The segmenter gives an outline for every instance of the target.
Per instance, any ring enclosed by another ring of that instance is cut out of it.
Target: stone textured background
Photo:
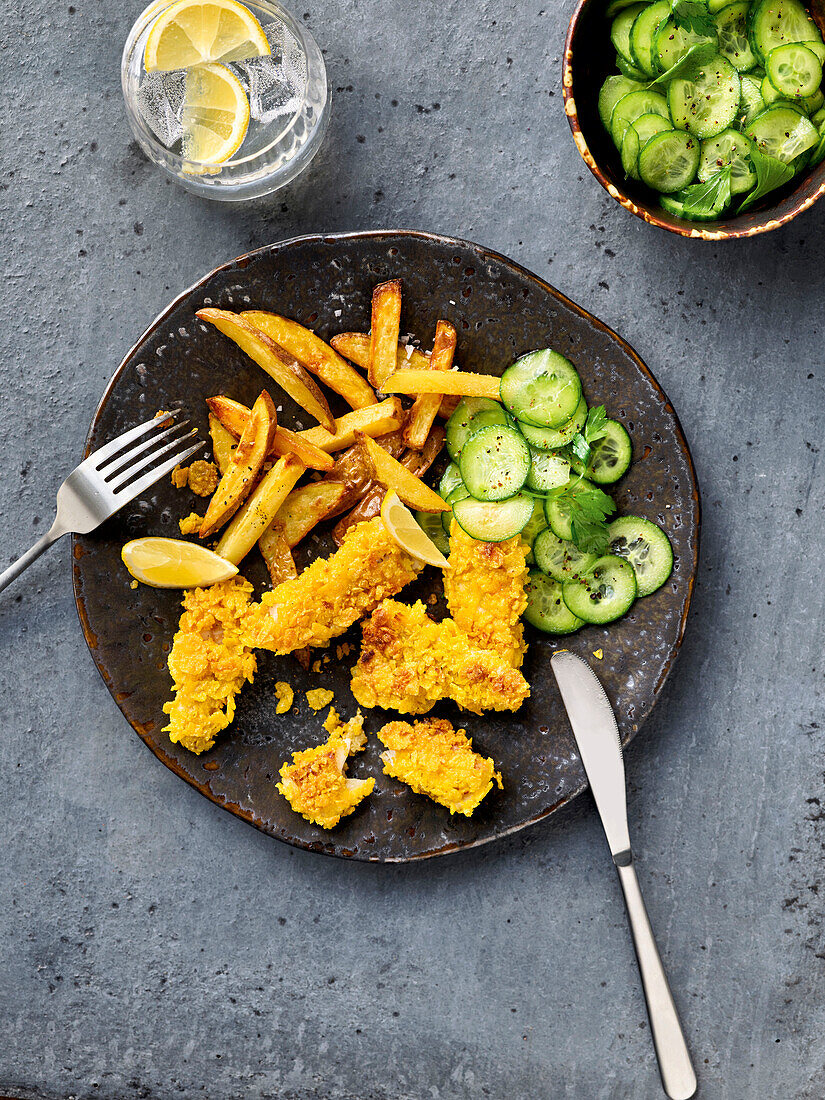
[[[119,90],[119,53],[137,4],[20,2],[6,8],[0,39],[4,108],[0,164],[3,241],[0,565],[26,547],[49,524],[55,487],[76,461],[101,389],[131,342],[171,297],[215,264],[255,246],[303,232],[373,227],[418,227],[476,239],[528,265],[628,337],[670,394],[691,442],[704,495],[703,551],[694,610],[681,660],[657,711],[629,752],[630,809],[643,886],[708,1100],[820,1100],[825,1094],[825,969],[820,885],[823,842],[823,621],[822,320],[825,202],[776,234],[721,246],[685,241],[635,221],[603,192],[577,156],[562,111],[559,58],[572,0],[523,3],[343,0],[296,7],[325,49],[334,102],[329,138],[308,174],[281,194],[242,209],[204,203],[167,182],[130,141]],[[587,799],[549,824],[482,851],[409,869],[348,865],[286,849],[211,806],[154,761],[127,727],[94,670],[75,618],[65,544],[38,562],[0,601],[0,852],[0,1091],[15,1097],[404,1100],[492,1097],[621,1100],[661,1096],[622,902],[598,823]]]

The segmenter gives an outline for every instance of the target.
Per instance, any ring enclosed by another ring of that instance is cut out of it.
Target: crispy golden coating
[[[414,723],[390,722],[376,733],[387,749],[381,756],[385,773],[408,785],[417,793],[426,795],[452,812],[470,816],[492,787],[494,781],[503,789],[500,774],[494,770],[494,761],[473,751],[471,740],[463,729],[455,730],[449,721],[441,719],[430,719]]]
[[[256,657],[244,643],[243,626],[253,587],[240,576],[210,587],[187,590],[183,602],[184,610],[167,663],[174,682],[174,698],[163,707],[170,720],[166,729],[172,742],[179,742],[195,754],[212,748],[217,735],[232,722],[235,710],[235,696],[246,681],[252,681],[256,668]]]
[[[449,618],[438,624],[428,617],[421,601],[411,607],[392,600],[385,600],[363,625],[363,645],[359,660],[352,672],[352,691],[359,704],[366,707],[378,706],[414,714],[427,713],[439,699],[450,698],[474,714],[490,710],[516,710],[529,694],[529,686],[520,672],[498,653],[473,647],[466,634]]]
[[[211,495],[217,487],[219,479],[217,466],[213,463],[206,460],[199,459],[194,461],[188,468],[179,466],[174,469],[171,476],[172,484],[177,488],[189,487],[195,494],[206,497]]]
[[[296,578],[288,580],[263,596],[261,603],[251,608],[246,620],[247,645],[284,654],[309,646],[324,646],[370,612],[386,597],[394,595],[415,578],[422,565],[399,547],[389,534],[380,517],[352,528],[347,534],[339,550],[326,559],[318,559]]]
[[[524,588],[528,573],[525,561],[528,549],[519,536],[499,544],[474,540],[453,520],[451,526],[449,568],[444,570],[444,590],[452,618],[478,648],[496,651],[515,668],[521,667],[526,646],[521,618],[527,604]]]
[[[186,517],[179,520],[179,528],[182,535],[194,534],[198,532],[203,521],[203,517],[193,512]]]
[[[330,830],[344,817],[353,812],[359,803],[372,792],[375,781],[373,777],[363,780],[347,779],[344,774],[348,756],[363,749],[366,742],[360,710],[355,717],[346,723],[341,723],[336,711],[332,708],[324,724],[330,735],[325,744],[292,754],[292,763],[286,763],[280,768],[281,781],[276,785],[294,810],[311,822]]]

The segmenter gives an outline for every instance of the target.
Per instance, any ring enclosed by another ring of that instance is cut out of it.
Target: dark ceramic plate
[[[414,232],[375,232],[302,238],[267,247],[219,268],[173,302],[126,356],[102,399],[87,441],[87,452],[158,410],[179,400],[206,434],[205,397],[223,391],[250,405],[266,380],[261,371],[214,329],[196,321],[194,311],[206,303],[231,309],[256,308],[279,310],[329,336],[341,331],[369,329],[371,289],[378,282],[399,275],[405,284],[402,328],[428,341],[440,316],[453,320],[458,330],[461,367],[497,374],[519,353],[550,344],[570,357],[582,374],[586,395],[625,423],[634,442],[635,462],[615,493],[620,513],[638,513],[664,525],[673,541],[676,565],[669,583],[609,629],[588,627],[565,643],[594,664],[615,706],[623,739],[629,741],[649,714],[674,663],[683,634],[698,555],[699,499],[692,461],[676,415],[655,379],[633,351],[604,325],[517,264],[473,244]],[[352,654],[338,662],[334,643],[321,675],[304,672],[293,658],[260,653],[257,680],[240,694],[236,719],[211,752],[198,757],[167,741],[162,706],[171,692],[166,660],[180,612],[180,592],[133,588],[118,555],[125,540],[147,534],[177,535],[177,518],[204,504],[163,481],[146,499],[133,503],[94,534],[74,540],[73,575],[77,607],[91,653],[118,706],[144,742],[161,761],[213,801],[278,839],[323,853],[362,860],[405,861],[454,851],[500,837],[549,815],[584,788],[584,775],[549,666],[554,641],[529,629],[530,647],[524,670],[533,694],[518,714],[463,715],[449,703],[436,710],[467,729],[478,749],[493,757],[503,774],[504,790],[491,792],[471,819],[455,816],[381,773],[375,737],[350,766],[351,775],[378,777],[373,795],[335,830],[326,833],[292,812],[275,787],[279,767],[291,752],[323,740],[322,717],[309,709],[303,692],[319,685],[334,689],[336,707],[347,717],[356,709],[349,688],[349,668],[357,656],[361,628],[349,631]],[[409,601],[441,592],[440,578],[430,569],[400,597]],[[283,679],[294,686],[296,703],[286,716],[276,716],[272,686]],[[333,549],[326,531],[298,564]],[[265,583],[263,564],[256,561],[245,571],[259,590]],[[370,733],[394,715],[368,711],[366,727]],[[302,418],[281,394],[287,426]]]

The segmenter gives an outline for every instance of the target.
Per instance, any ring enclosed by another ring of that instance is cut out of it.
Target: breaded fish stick
[[[351,686],[354,696],[362,706],[394,709],[403,713],[424,714],[440,699],[449,698],[468,710],[480,714],[487,710],[516,710],[529,694],[529,686],[520,672],[496,651],[474,648],[467,635],[449,618],[438,624],[428,617],[421,602],[410,606],[386,599],[363,625],[363,644],[360,658],[353,670]]]
[[[524,588],[528,573],[525,563],[527,548],[519,536],[501,543],[488,543],[473,539],[453,520],[451,525],[449,567],[443,571],[444,589],[452,618],[478,648],[494,651],[506,659],[515,669],[521,666],[526,648],[521,617],[527,604]]]
[[[296,578],[288,580],[263,596],[260,604],[252,606],[246,618],[246,641],[249,646],[284,654],[309,646],[324,646],[374,609],[385,598],[396,594],[416,577],[423,565],[400,548],[387,531],[379,516],[372,520],[353,527],[346,535],[340,548],[327,559],[318,559]]]
[[[163,706],[170,720],[166,729],[172,742],[179,743],[195,754],[211,749],[217,735],[233,721],[235,710],[235,696],[246,681],[252,681],[256,668],[256,658],[243,641],[243,629],[253,587],[240,576],[210,587],[187,590],[183,603],[184,609],[168,660],[168,666],[174,682],[174,698]]]

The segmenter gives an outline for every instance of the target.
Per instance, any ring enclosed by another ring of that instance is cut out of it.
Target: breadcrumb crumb
[[[181,534],[185,535],[194,534],[199,531],[204,518],[193,512],[188,516],[179,520],[179,527]]]
[[[333,708],[323,724],[330,734],[325,744],[291,754],[292,762],[283,764],[280,770],[281,781],[275,785],[294,810],[307,820],[326,829],[331,829],[344,817],[350,814],[373,790],[375,781],[372,777],[362,780],[346,778],[344,774],[348,756],[363,749],[366,743],[360,711],[349,722],[343,723]]]
[[[334,697],[334,692],[328,689],[318,688],[306,692],[307,701],[310,707],[317,712],[333,701]]]
[[[597,649],[599,650],[593,651],[593,656],[597,659],[602,660],[604,655],[602,649]]]
[[[171,480],[173,487],[180,489],[184,488],[188,485],[189,477],[189,470],[187,467],[177,466],[173,469],[171,476]]]
[[[138,588],[139,585],[137,580],[136,579],[131,582],[130,586],[133,590]]]
[[[292,706],[294,698],[294,693],[293,689],[289,683],[284,681],[277,681],[274,686],[275,694],[278,700],[276,707],[276,714],[283,714],[289,711]]]
[[[469,817],[492,788],[494,782],[503,790],[500,774],[496,772],[493,760],[473,751],[472,742],[463,729],[455,730],[449,721],[442,719],[429,719],[411,724],[403,722],[390,722],[376,733],[387,749],[381,756],[385,773],[407,784],[417,793],[426,795],[449,810]]]

